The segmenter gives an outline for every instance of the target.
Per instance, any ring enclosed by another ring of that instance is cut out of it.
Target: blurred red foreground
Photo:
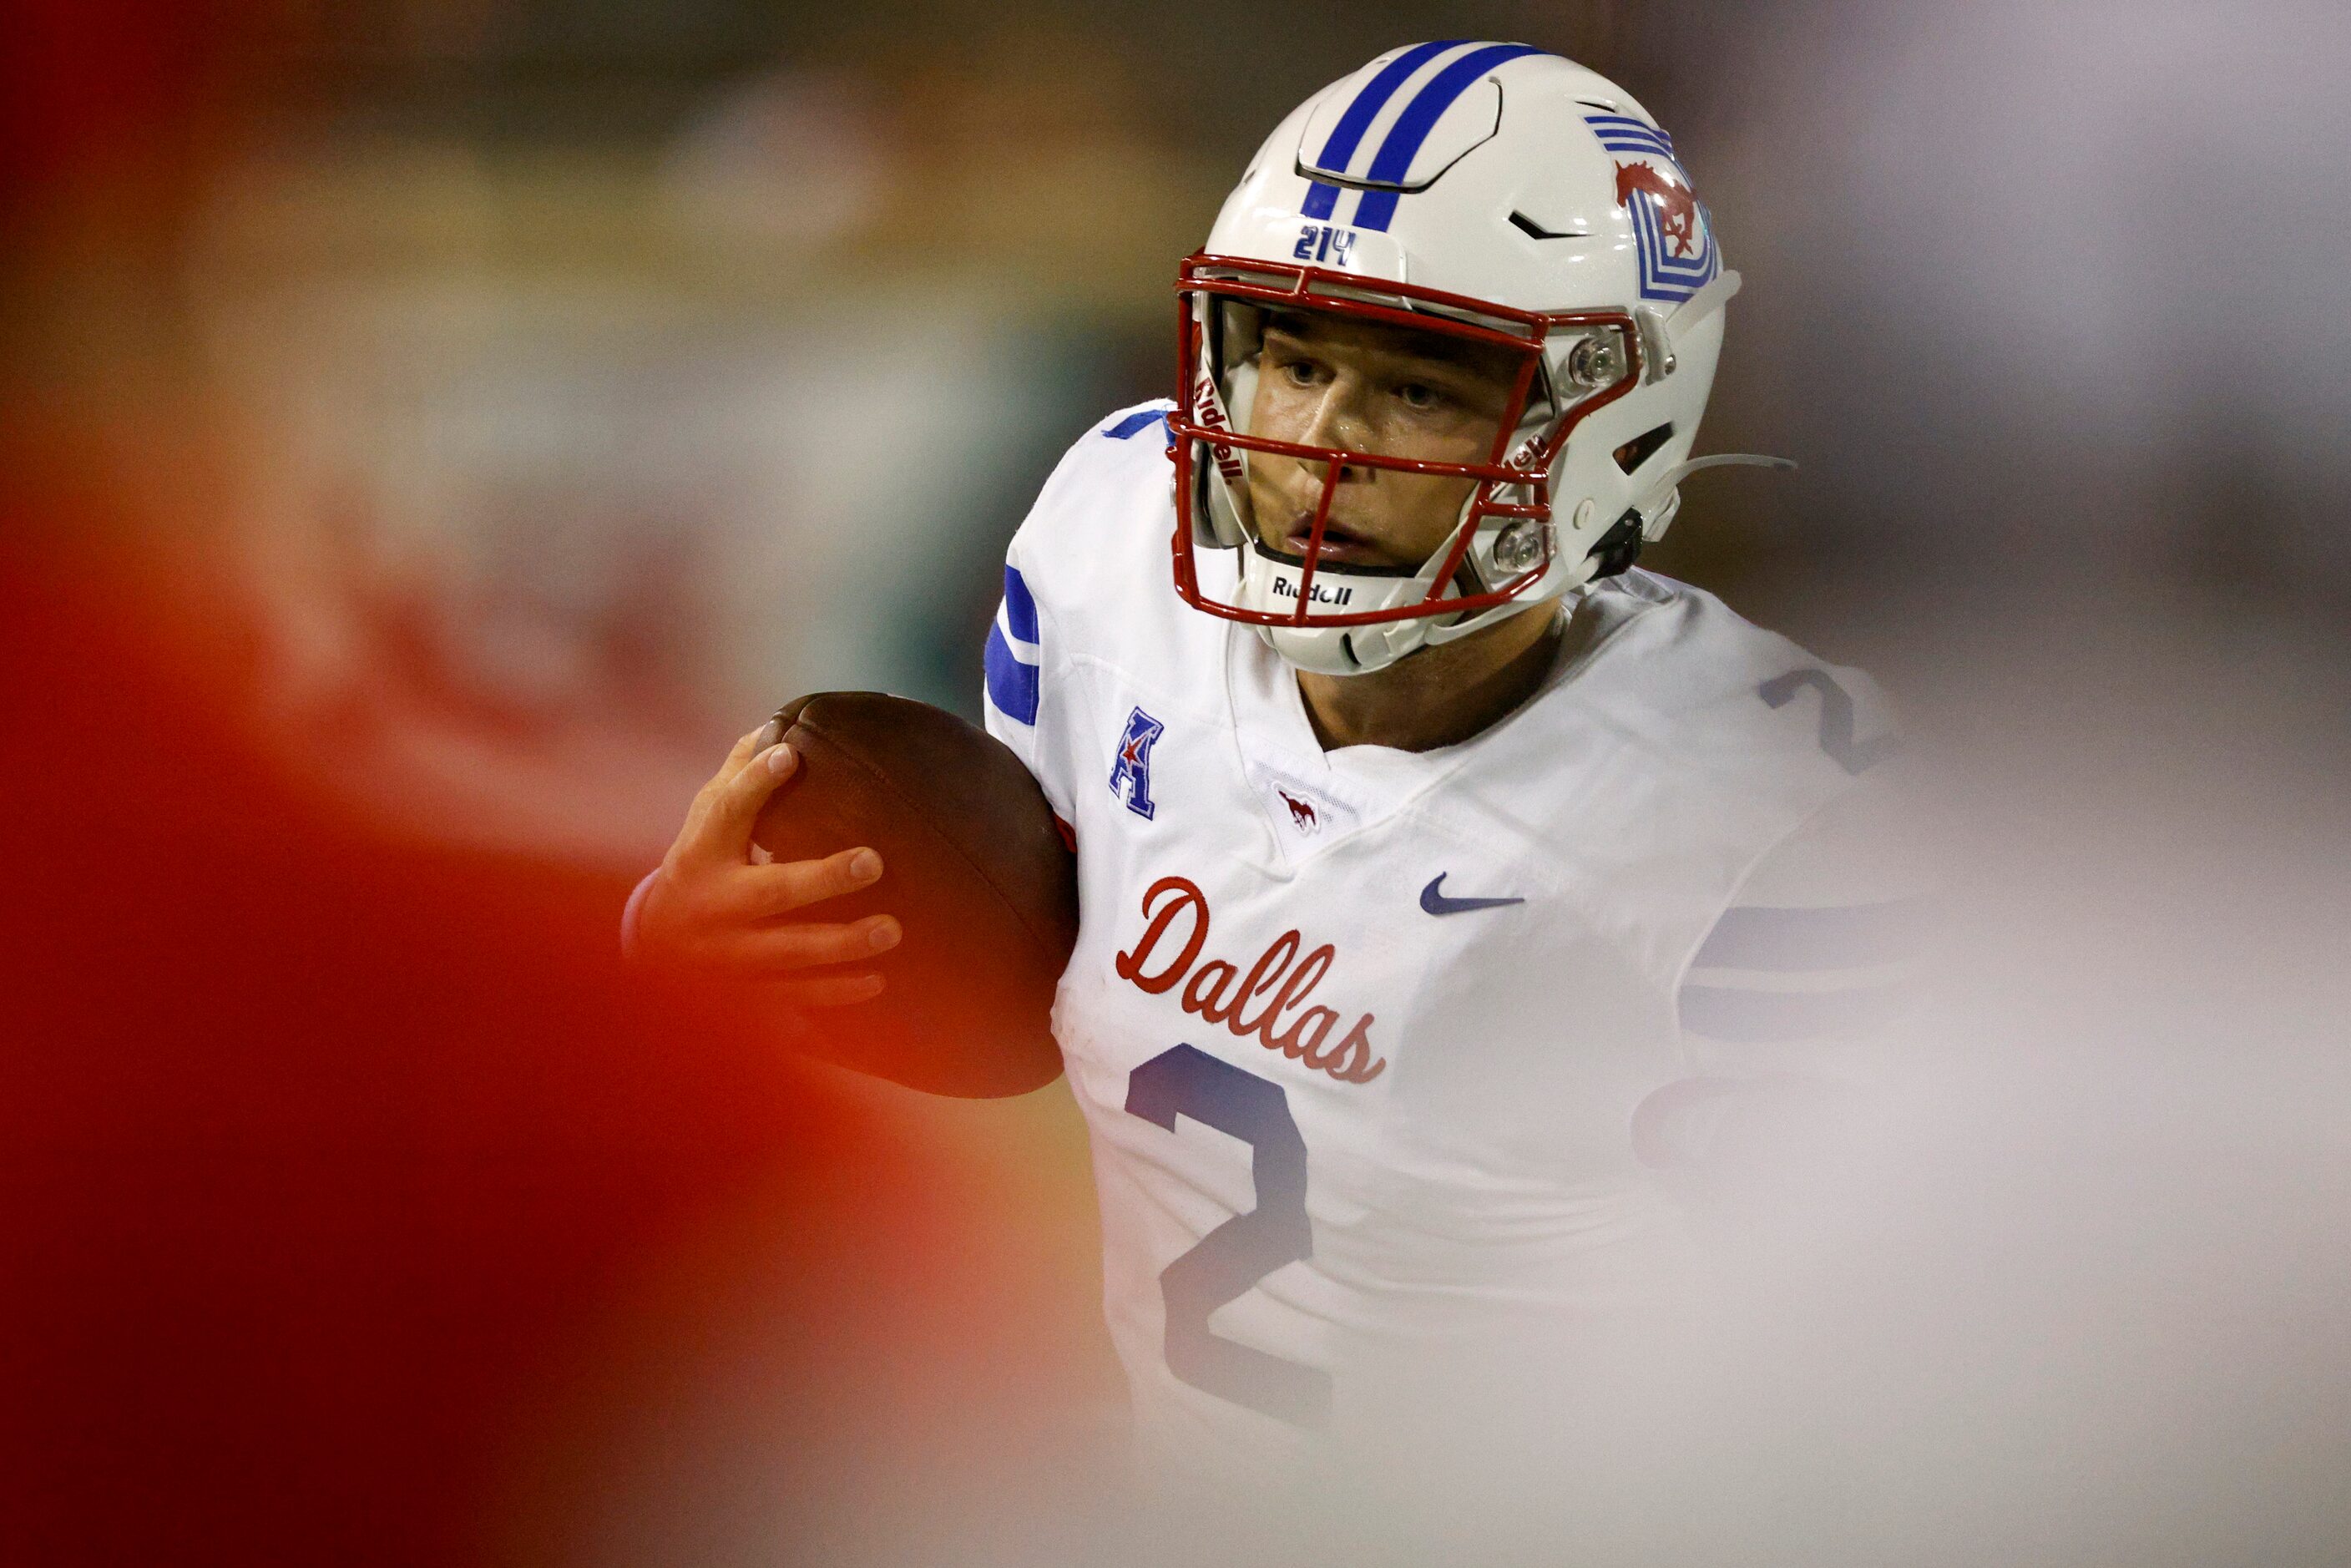
[[[1056,1335],[973,1180],[853,1086],[796,1064],[749,1019],[624,971],[612,950],[622,885],[374,839],[291,784],[234,725],[235,643],[185,623],[134,580],[19,546],[0,548],[0,746],[7,792],[0,843],[13,894],[0,908],[0,1040],[1,1411],[0,1560],[12,1563],[549,1561],[569,1556],[593,1522],[597,1442],[665,1418],[629,1401],[662,1385],[674,1324],[611,1322],[613,1282],[686,1233],[756,1199],[758,1311],[785,1333],[749,1418],[804,1437],[805,1473],[762,1477],[787,1501],[862,1445],[899,1446],[989,1399],[1049,1406]]]

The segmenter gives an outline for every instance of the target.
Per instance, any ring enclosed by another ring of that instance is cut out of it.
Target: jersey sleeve
[[[1042,629],[1038,602],[1017,560],[1008,560],[1003,570],[1002,598],[986,640],[984,651],[984,714],[987,731],[1008,747],[1043,784],[1039,725],[1043,714],[1045,680]],[[1065,802],[1057,800],[1054,808],[1066,818]]]
[[[1778,841],[1757,861],[1688,961],[1676,996],[1687,1076],[1650,1097],[1638,1122],[1645,1161],[1667,1166],[1713,1164],[1723,1142],[1740,1138],[1740,1123],[1761,1124],[1809,1113],[1875,1077],[1924,996],[1927,939],[1933,910],[1894,768],[1886,768],[1833,799]]]
[[[1890,785],[1868,784],[1840,796],[1802,821],[1758,860],[1689,961],[1677,996],[1684,1040],[1697,1058],[1716,1061],[1802,1061],[1880,1030],[1913,1002],[1926,905],[1911,854],[1903,848],[1898,800]]]
[[[1169,403],[1156,402],[1116,413],[1086,432],[1062,458],[1008,548],[999,606],[984,643],[984,716],[987,730],[1019,756],[1064,823],[1075,821],[1073,783],[1067,776],[1070,688],[1066,671],[1074,650],[1066,644],[1079,617],[1057,613],[1057,607],[1102,597],[1101,585],[1087,575],[1104,569],[1098,543],[1103,512],[1134,488],[1137,479],[1165,488],[1163,423]]]

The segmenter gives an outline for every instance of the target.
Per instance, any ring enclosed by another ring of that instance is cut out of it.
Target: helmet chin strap
[[[1793,460],[1771,455],[1749,454],[1719,454],[1687,460],[1667,470],[1651,487],[1650,495],[1677,486],[1680,480],[1696,472],[1715,466],[1745,465],[1783,471],[1793,471],[1799,466]]]
[[[1343,627],[1312,624],[1259,626],[1259,636],[1281,657],[1302,671],[1336,675],[1364,674],[1384,668],[1425,646],[1445,643],[1557,597],[1526,597],[1464,619],[1441,612],[1389,622]],[[1364,570],[1336,563],[1318,565],[1311,590],[1314,602],[1342,613],[1381,611],[1426,601],[1449,550],[1440,547],[1416,571]],[[1303,563],[1281,555],[1252,538],[1242,546],[1237,600],[1247,608],[1287,613],[1297,609],[1306,582]],[[1740,465],[1788,471],[1798,466],[1786,458],[1748,454],[1719,454],[1684,461],[1662,472],[1643,491],[1636,505],[1646,539],[1660,538],[1677,509],[1679,481],[1708,467]],[[1458,585],[1447,585],[1444,597],[1458,594]]]
[[[1780,471],[1793,471],[1799,466],[1794,461],[1782,457],[1748,454],[1721,454],[1687,460],[1662,472],[1644,491],[1635,505],[1643,522],[1643,538],[1652,542],[1662,537],[1678,507],[1677,486],[1682,480],[1698,471],[1717,466],[1744,465]]]

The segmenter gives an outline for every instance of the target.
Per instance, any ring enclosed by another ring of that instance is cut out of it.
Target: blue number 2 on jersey
[[[1256,1207],[1225,1221],[1163,1270],[1161,1280],[1165,1321],[1165,1354],[1171,1373],[1189,1385],[1298,1427],[1322,1426],[1331,1406],[1330,1375],[1232,1342],[1210,1333],[1206,1322],[1212,1311],[1243,1294],[1276,1268],[1311,1257],[1312,1243],[1306,1207],[1306,1150],[1281,1087],[1186,1044],[1180,1044],[1133,1069],[1124,1109],[1173,1133],[1180,1114],[1247,1142],[1251,1147]]]
[[[1823,750],[1848,772],[1855,777],[1899,750],[1899,737],[1889,734],[1857,742],[1855,738],[1855,705],[1850,694],[1823,669],[1800,668],[1763,682],[1757,691],[1768,706],[1777,709],[1785,706],[1807,686],[1819,692],[1821,706],[1818,740]]]

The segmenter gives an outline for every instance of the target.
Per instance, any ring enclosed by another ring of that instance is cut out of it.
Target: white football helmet
[[[1723,269],[1709,220],[1663,131],[1631,96],[1591,70],[1525,46],[1450,40],[1396,49],[1311,97],[1270,136],[1218,215],[1207,246],[1180,268],[1182,389],[1170,425],[1176,472],[1176,578],[1179,592],[1197,609],[1253,625],[1283,657],[1302,669],[1340,674],[1376,670],[1425,645],[1447,642],[1624,569],[1671,523],[1683,476],[1710,463],[1774,459],[1687,457],[1709,392],[1735,274]],[[1260,325],[1270,308],[1309,309],[1473,339],[1520,356],[1513,397],[1487,462],[1448,465],[1250,435]],[[1322,559],[1322,540],[1343,465],[1474,479],[1451,540],[1416,570],[1389,570]],[[1277,551],[1254,536],[1246,469],[1254,452],[1321,463],[1322,495],[1304,559]],[[1196,551],[1207,547],[1238,551],[1238,584],[1228,599],[1202,591]]]

